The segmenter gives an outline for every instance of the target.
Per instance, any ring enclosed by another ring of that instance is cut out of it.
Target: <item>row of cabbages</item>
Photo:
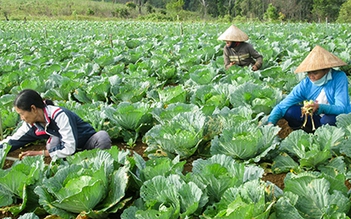
[[[37,218],[42,215],[57,215],[62,218],[75,218],[79,215],[91,218],[104,218],[119,215],[122,219],[138,218],[249,218],[348,218],[350,207],[349,193],[345,183],[350,177],[349,164],[350,151],[347,146],[350,132],[351,119],[350,115],[338,116],[338,127],[325,126],[320,128],[312,135],[297,130],[283,140],[278,139],[273,133],[279,132],[279,128],[269,125],[254,126],[255,120],[240,127],[227,128],[224,118],[238,119],[237,113],[231,115],[231,111],[227,109],[225,117],[217,116],[223,126],[223,132],[212,139],[207,159],[199,158],[193,161],[191,173],[183,171],[186,160],[181,159],[181,154],[175,155],[171,158],[163,153],[149,153],[149,159],[145,159],[138,154],[120,150],[115,146],[108,150],[96,150],[79,152],[65,160],[52,160],[49,166],[45,164],[42,156],[28,157],[15,162],[11,168],[0,171],[0,211],[8,211],[17,216],[23,214],[21,218]],[[258,163],[274,158],[272,170],[276,172],[288,172],[284,182],[286,187],[282,190],[272,183],[261,180],[265,171]],[[9,149],[8,147],[0,150],[0,158],[2,166]],[[181,121],[194,116],[199,112],[193,111],[193,115],[185,112],[182,119],[178,117],[174,120]],[[180,133],[185,126],[178,129]],[[168,150],[168,156],[173,151]]]

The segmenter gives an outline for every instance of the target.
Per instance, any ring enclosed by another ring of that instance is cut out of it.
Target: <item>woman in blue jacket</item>
[[[23,152],[22,157],[29,156],[41,155],[60,158],[64,158],[73,154],[78,151],[82,150],[98,148],[103,149],[107,149],[111,148],[111,139],[106,131],[102,131],[96,132],[90,124],[84,121],[77,115],[73,112],[64,108],[56,106],[55,107],[51,101],[44,101],[40,95],[35,90],[25,89],[18,94],[14,102],[14,107],[23,122],[16,132],[12,135],[0,142],[1,147],[5,142],[12,146],[10,152],[24,146],[29,143],[34,142],[40,139],[47,139],[46,146],[47,150],[41,151],[29,151]]]
[[[294,73],[307,72],[307,77],[294,87],[291,93],[277,105],[273,109],[268,119],[268,124],[276,124],[279,119],[284,118],[292,129],[296,130],[302,128],[306,115],[303,115],[301,110],[303,106],[302,103],[305,101],[312,101],[304,108],[311,108],[313,121],[309,118],[308,118],[305,130],[312,131],[313,129],[313,123],[316,129],[322,125],[328,124],[335,126],[336,122],[336,116],[340,114],[346,114],[351,112],[350,100],[348,90],[348,80],[345,72],[333,69],[333,67],[345,66],[347,64],[331,53],[319,46],[316,46],[303,61],[295,71]]]

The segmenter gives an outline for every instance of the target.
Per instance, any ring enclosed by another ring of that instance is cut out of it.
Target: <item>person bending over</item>
[[[328,124],[334,126],[336,125],[336,116],[342,114],[346,114],[351,112],[350,99],[348,89],[348,80],[345,72],[332,68],[334,67],[343,66],[347,64],[336,56],[323,48],[317,45],[303,61],[295,71],[295,73],[307,72],[307,77],[294,87],[292,91],[278,104],[274,107],[268,118],[268,124],[273,124],[275,125],[280,118],[284,118],[292,129],[296,130],[302,128],[308,132],[312,132],[317,128],[323,125]]]
[[[107,132],[102,130],[97,132],[94,129],[90,124],[82,120],[78,115],[71,111],[62,107],[54,106],[52,101],[48,100],[43,100],[41,96],[34,90],[26,89],[20,92],[15,99],[14,103],[14,107],[23,122],[13,135],[6,138],[0,142],[0,147],[1,149],[4,143],[8,143],[11,147],[10,151],[13,151],[22,147],[29,143],[42,139],[46,139],[46,150],[42,151],[26,151],[21,154],[21,157],[41,155],[60,158],[64,158],[73,154],[78,151],[92,149],[96,148],[105,149],[111,148],[111,139]]]
[[[217,40],[225,40],[226,44],[223,49],[223,55],[224,59],[225,69],[227,69],[234,65],[237,65],[243,67],[247,66],[251,66],[251,70],[255,71],[261,68],[263,61],[263,56],[256,51],[250,43],[244,42],[249,39],[247,34],[242,31],[234,25],[231,25]]]

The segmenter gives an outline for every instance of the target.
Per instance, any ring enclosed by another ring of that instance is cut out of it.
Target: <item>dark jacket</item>
[[[231,62],[235,62],[235,64],[239,66],[243,66],[256,65],[258,69],[260,69],[262,65],[263,61],[263,56],[256,51],[251,44],[245,42],[241,42],[236,45],[229,47],[225,46],[223,50],[224,51],[223,53],[225,66],[226,70],[229,66]],[[233,44],[235,44],[234,41]]]
[[[77,115],[73,112],[67,109],[56,106],[47,105],[44,111],[46,122],[45,128],[40,124],[34,124],[33,126],[25,122],[16,131],[13,135],[8,137],[0,142],[0,147],[5,142],[11,145],[11,151],[12,151],[24,146],[29,143],[42,139],[46,139],[50,141],[52,136],[58,137],[60,140],[58,144],[49,149],[50,157],[56,156],[60,158],[69,156],[76,152],[77,149],[84,149],[86,143],[89,138],[96,133],[93,127],[89,123],[85,122]]]

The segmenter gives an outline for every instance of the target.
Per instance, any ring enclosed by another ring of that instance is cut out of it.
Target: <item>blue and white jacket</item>
[[[77,115],[73,112],[67,109],[56,106],[48,105],[44,108],[44,115],[46,122],[45,127],[38,123],[31,125],[25,122],[20,126],[12,136],[8,136],[7,138],[0,142],[0,148],[3,143],[7,142],[11,147],[11,151],[15,150],[39,139],[47,139],[48,143],[50,142],[52,135],[57,137],[61,140],[55,145],[51,145],[49,152],[51,157],[63,158],[72,155],[78,150],[83,150],[88,139],[97,132],[93,128],[89,123],[84,121]]]
[[[335,115],[351,113],[350,99],[348,91],[348,80],[345,72],[333,69],[331,69],[331,73],[332,79],[325,84],[321,86],[317,86],[313,84],[309,78],[307,77],[294,87],[291,93],[283,100],[277,105],[273,109],[269,116],[268,121],[274,124],[276,124],[278,120],[284,116],[289,107],[297,104],[301,104],[305,100],[316,100],[323,88],[324,90],[329,104],[320,104],[318,110],[316,114],[331,114]]]

